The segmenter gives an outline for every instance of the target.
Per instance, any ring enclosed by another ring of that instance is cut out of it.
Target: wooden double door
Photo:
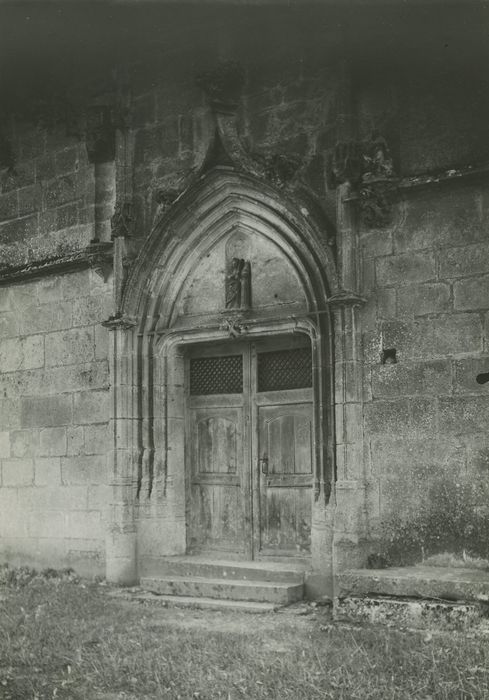
[[[310,553],[311,518],[313,471],[312,366],[310,344],[301,338],[291,336],[278,339],[251,343],[229,343],[220,347],[206,348],[196,346],[187,355],[187,422],[186,429],[187,493],[187,552],[205,553],[249,559],[290,556],[307,557]]]

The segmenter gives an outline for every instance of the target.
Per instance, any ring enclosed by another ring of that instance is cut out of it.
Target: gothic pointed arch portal
[[[332,520],[329,503],[334,479],[334,403],[332,385],[332,332],[328,300],[338,293],[336,266],[328,241],[331,235],[325,222],[317,222],[305,206],[300,206],[272,186],[226,166],[203,175],[156,224],[139,255],[125,287],[119,324],[114,324],[114,412],[113,499],[108,567],[108,578],[131,581],[154,571],[159,557],[223,545],[223,552],[243,558],[259,558],[261,554],[311,557],[312,570],[323,571],[332,554]],[[280,353],[289,374],[284,383],[260,387],[260,355]],[[260,535],[256,517],[264,496],[253,491],[265,483],[273,506]],[[288,465],[282,471],[276,466],[267,474],[273,448]],[[289,533],[279,531],[286,519]],[[198,532],[209,529],[200,543]],[[294,513],[285,514],[293,500]]]

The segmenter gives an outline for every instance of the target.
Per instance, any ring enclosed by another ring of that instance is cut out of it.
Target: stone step
[[[221,578],[214,578],[179,576],[144,578],[139,582],[142,588],[160,594],[170,596],[179,596],[197,598],[225,599],[235,601],[248,601],[269,603],[275,605],[286,605],[303,599],[304,588],[302,583],[289,583],[285,582],[256,580],[251,581],[237,580],[228,580]]]
[[[152,595],[152,599],[144,596],[133,596],[133,599],[143,602],[150,600],[154,603],[162,604],[167,607],[207,609],[225,611],[232,611],[254,613],[268,613],[273,612],[283,606],[272,603],[254,601],[232,600],[203,597],[180,596],[174,595]]]
[[[333,611],[333,619],[338,622],[366,623],[379,624],[398,629],[426,629],[432,631],[443,631],[478,632],[485,635],[489,634],[489,619],[486,605],[481,603],[467,602],[468,603],[419,599],[404,599],[370,595],[372,596],[358,597],[353,596],[335,600]]]
[[[479,569],[417,566],[373,570],[348,570],[337,574],[334,607],[334,616],[337,621],[368,622],[412,628],[450,630],[478,630],[486,634],[489,630],[489,578],[486,571]]]
[[[489,572],[479,569],[432,567],[417,565],[409,567],[390,568],[377,570],[367,569],[348,570],[337,574],[335,598],[374,596],[391,596],[453,601],[462,601],[489,602]]]
[[[177,576],[182,577],[204,577],[216,579],[254,581],[262,581],[296,583],[303,583],[306,570],[310,567],[304,562],[279,562],[231,561],[191,556],[172,556],[174,557],[146,558],[141,562],[140,571],[141,578],[152,578]]]

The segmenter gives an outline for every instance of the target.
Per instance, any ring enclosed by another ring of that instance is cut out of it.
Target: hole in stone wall
[[[484,384],[488,382],[489,380],[489,372],[485,372],[487,373],[481,373],[476,376],[476,382],[479,384]]]
[[[397,363],[396,351],[395,347],[390,349],[383,349],[381,355],[381,362],[383,365],[388,364],[393,364]]]

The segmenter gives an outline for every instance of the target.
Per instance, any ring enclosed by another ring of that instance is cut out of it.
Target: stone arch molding
[[[325,507],[330,497],[334,472],[334,400],[332,386],[332,329],[328,301],[340,292],[334,256],[327,242],[332,233],[328,221],[318,221],[306,208],[269,183],[229,166],[218,166],[200,176],[157,222],[141,250],[124,287],[118,323],[112,324],[113,334],[114,449],[111,461],[113,499],[107,555],[107,576],[114,581],[136,581],[145,557],[185,553],[184,386],[184,347],[190,343],[223,341],[234,335],[247,335],[251,338],[302,332],[310,337],[313,354],[314,388],[315,503]],[[273,304],[248,308],[226,308],[225,303],[198,314],[182,314],[182,295],[204,259],[238,233],[258,239],[275,251],[302,291],[302,299],[274,308]]]
[[[316,222],[306,206],[293,203],[283,192],[251,175],[237,172],[232,168],[221,166],[201,176],[155,224],[151,233],[141,250],[128,278],[122,298],[121,316],[134,321],[140,332],[147,332],[157,316],[159,328],[171,322],[171,304],[201,257],[217,242],[234,231],[242,230],[255,231],[276,245],[296,270],[308,299],[308,312],[325,310],[327,299],[339,292],[336,264],[333,253],[327,242],[331,236],[331,225],[329,221]]]

